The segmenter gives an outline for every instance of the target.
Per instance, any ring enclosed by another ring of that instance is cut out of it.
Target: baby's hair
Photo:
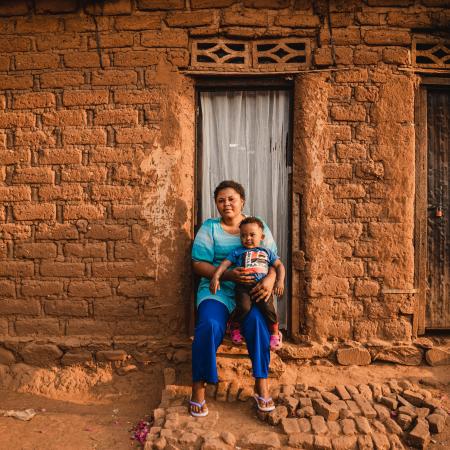
[[[240,229],[243,225],[250,224],[256,224],[260,227],[263,232],[264,230],[264,225],[262,221],[258,218],[256,217],[250,216],[248,217],[247,217],[240,222],[239,227]]]
[[[232,180],[224,180],[215,188],[214,193],[214,200],[218,200],[217,199],[219,192],[227,188],[230,188],[236,191],[242,199],[243,200],[245,201],[245,190],[243,186],[239,183]]]

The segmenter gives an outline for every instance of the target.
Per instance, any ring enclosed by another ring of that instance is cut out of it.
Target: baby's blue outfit
[[[247,248],[243,246],[241,246],[230,253],[226,258],[228,260],[233,264],[233,266],[246,268],[253,276],[255,285],[267,275],[269,269],[275,262],[279,258],[277,254],[269,249],[262,247]]]

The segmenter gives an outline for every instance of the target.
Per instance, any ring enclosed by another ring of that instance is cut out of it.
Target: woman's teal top
[[[241,245],[240,239],[239,235],[230,234],[223,230],[220,218],[212,218],[206,220],[202,225],[195,238],[192,250],[192,259],[195,261],[202,261],[212,264],[217,267],[225,258],[230,252]],[[209,289],[210,280],[202,276],[198,290],[196,302],[197,308],[203,300],[210,299],[215,299],[223,303],[231,313],[235,307],[234,293],[235,283],[230,281],[220,281],[220,289],[216,294],[212,294]],[[270,230],[263,221],[265,238],[261,245],[276,253],[277,248]]]

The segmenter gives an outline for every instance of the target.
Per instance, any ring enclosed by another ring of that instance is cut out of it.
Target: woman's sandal
[[[195,402],[191,400],[189,400],[189,414],[195,417],[203,417],[207,416],[209,412],[207,407],[206,404],[206,400],[204,400],[200,403]],[[194,407],[199,409],[198,410],[199,412],[194,411]]]
[[[266,399],[256,394],[254,394],[254,398],[256,402],[258,410],[262,412],[270,412],[274,410],[275,409],[275,405],[272,398],[270,397]]]
[[[243,341],[243,339],[239,329],[232,329],[230,333],[232,342],[236,345],[242,345]]]

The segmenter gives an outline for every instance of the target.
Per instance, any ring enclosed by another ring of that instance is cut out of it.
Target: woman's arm
[[[246,274],[244,268],[238,267],[227,271],[222,275],[221,279],[225,281],[232,281],[236,283],[247,284],[251,284],[253,280],[253,276]],[[212,264],[202,261],[193,261],[193,269],[196,274],[202,277],[209,279],[213,277],[216,267]]]

